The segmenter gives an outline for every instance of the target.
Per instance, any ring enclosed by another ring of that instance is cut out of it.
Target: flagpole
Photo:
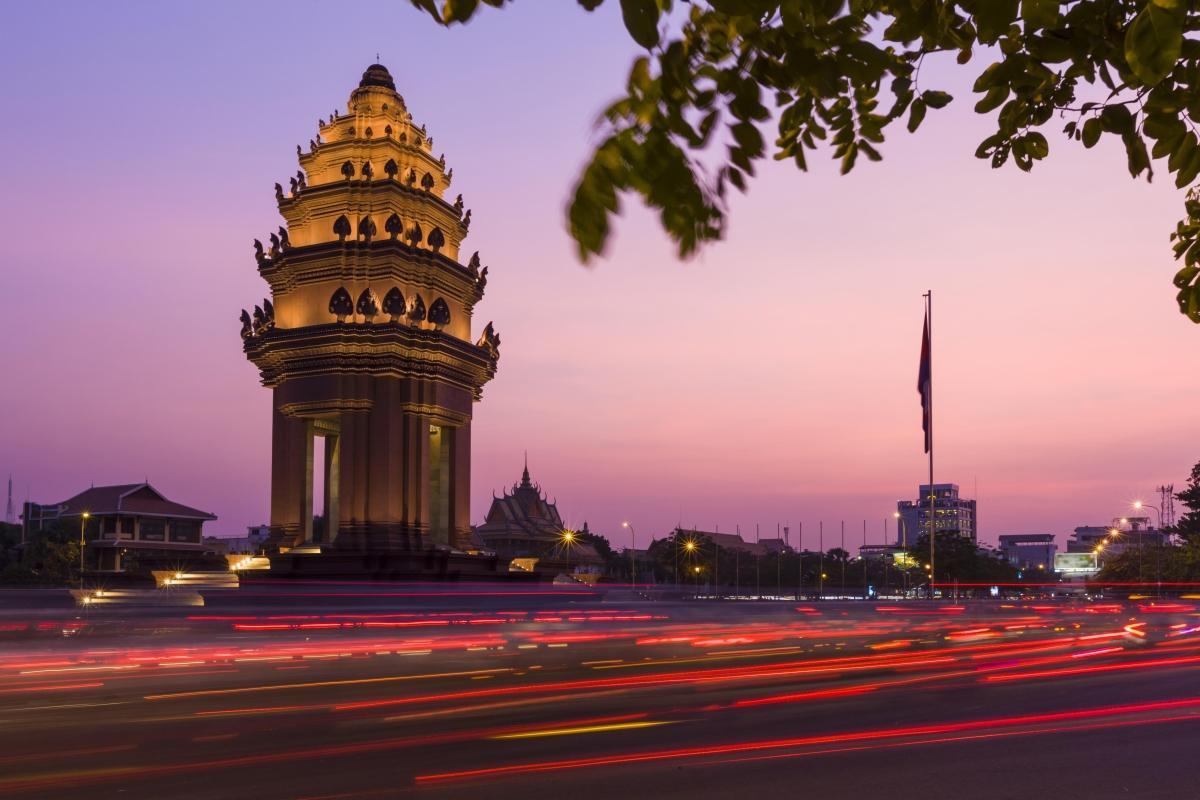
[[[925,293],[926,303],[926,315],[929,334],[929,367],[928,410],[929,501],[929,520],[930,534],[929,538],[930,552],[930,599],[934,599],[934,585],[936,573],[935,554],[935,544],[936,536],[934,474],[933,419],[932,340],[932,289]]]

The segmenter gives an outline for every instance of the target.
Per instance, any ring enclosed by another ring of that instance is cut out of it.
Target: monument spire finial
[[[528,460],[527,449],[524,456],[524,466],[521,487],[531,487],[531,480],[528,468]]]

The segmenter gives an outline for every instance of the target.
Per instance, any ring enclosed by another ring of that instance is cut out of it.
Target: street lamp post
[[[1156,595],[1161,597],[1161,556],[1162,534],[1162,516],[1161,507],[1138,500],[1133,503],[1133,507],[1138,510],[1145,508],[1152,508],[1156,513],[1159,524],[1158,530],[1158,534],[1159,541],[1155,548],[1156,574]]]
[[[623,521],[622,525],[630,530],[631,536],[631,547],[630,551],[631,569],[631,580],[636,590],[636,534],[633,525],[627,521]]]
[[[900,536],[900,543],[902,550],[907,550],[906,527],[905,520],[899,511],[893,513],[893,517],[897,520]],[[906,559],[901,565],[902,591],[905,597],[907,597],[907,580],[908,576],[907,563]],[[907,559],[907,554],[905,551],[904,558]]]
[[[684,544],[685,550],[690,554],[694,552],[696,548],[695,540],[687,540]],[[695,574],[699,572],[698,567],[694,570]],[[677,552],[677,565],[678,563],[678,550]]]
[[[80,537],[79,574],[79,586],[81,591],[84,587],[83,579],[84,571],[85,528],[87,520],[90,518],[90,513],[84,510],[81,514]]]

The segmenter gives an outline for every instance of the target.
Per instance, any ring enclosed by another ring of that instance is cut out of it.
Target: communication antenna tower
[[[1161,497],[1162,523],[1164,527],[1173,527],[1175,520],[1174,500],[1175,496],[1173,484],[1169,484],[1158,487],[1158,491]]]

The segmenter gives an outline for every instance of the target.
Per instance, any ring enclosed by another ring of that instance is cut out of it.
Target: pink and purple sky
[[[641,544],[676,524],[771,534],[779,522],[814,536],[819,519],[880,542],[884,518],[925,479],[916,378],[923,290],[934,291],[938,477],[978,497],[982,540],[1007,532],[1068,533],[1075,525],[1104,523],[1164,482],[1181,483],[1200,453],[1195,350],[1200,331],[1174,310],[1169,234],[1183,207],[1169,180],[1130,181],[1120,149],[1106,142],[1092,151],[1053,137],[1051,158],[1028,175],[1010,167],[996,172],[972,153],[990,125],[971,111],[970,82],[985,64],[925,66],[921,84],[951,90],[957,101],[928,117],[917,136],[891,130],[881,164],[863,163],[846,178],[822,155],[808,174],[771,162],[733,207],[728,239],[681,264],[652,216],[630,202],[607,258],[581,268],[564,229],[563,206],[592,139],[596,113],[619,92],[633,50],[613,2],[591,16],[570,3],[523,3],[449,32],[399,1],[364,1],[342,10],[317,2],[24,4],[11,8],[0,36],[0,84],[7,114],[0,165],[0,375],[0,479],[11,471],[17,500],[58,501],[89,485],[149,480],[169,496],[220,515],[208,532],[232,536],[268,517],[270,395],[241,353],[237,315],[264,295],[249,243],[280,224],[271,186],[295,171],[295,145],[313,137],[317,118],[344,107],[349,92],[378,50],[418,122],[426,123],[475,216],[467,250],[480,249],[492,277],[475,326],[494,320],[505,344],[498,374],[475,409],[472,518],[482,520],[491,496],[520,476],[522,453],[567,520],[629,542],[619,522],[632,519]]]

